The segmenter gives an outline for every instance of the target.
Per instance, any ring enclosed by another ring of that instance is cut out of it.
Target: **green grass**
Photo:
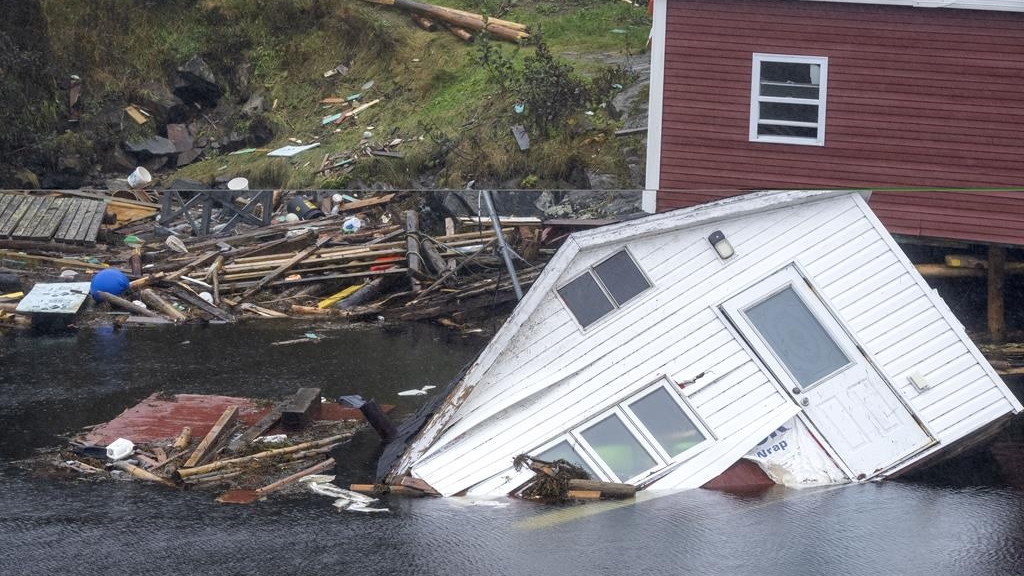
[[[469,178],[520,179],[539,186],[563,178],[575,165],[601,163],[618,170],[608,152],[560,122],[549,135],[532,132],[533,150],[520,153],[508,129],[526,119],[511,112],[517,97],[480,63],[480,47],[462,42],[442,29],[431,34],[414,27],[406,13],[391,7],[355,0],[165,0],[141,3],[136,0],[39,0],[47,23],[56,75],[79,74],[85,81],[88,113],[130,102],[152,84],[164,82],[193,54],[201,54],[229,90],[225,98],[236,98],[231,73],[243,62],[251,67],[253,88],[277,106],[266,114],[278,131],[271,148],[286,144],[288,138],[319,139],[322,146],[291,159],[269,158],[259,153],[242,156],[218,155],[182,169],[179,175],[207,181],[227,173],[248,177],[253,186],[307,187],[338,186],[357,180],[388,182],[397,187],[407,185],[432,161],[442,184],[461,185]],[[501,18],[520,22],[538,30],[554,55],[572,64],[578,77],[608,76],[609,62],[642,52],[650,28],[646,10],[617,0],[512,0]],[[395,138],[423,140],[399,146],[403,159],[360,158],[350,177],[330,178],[314,174],[324,154],[359,150],[361,135],[372,125],[376,144]],[[344,96],[363,91],[362,103],[378,98],[382,101],[345,125],[321,127],[320,119],[338,109],[318,103],[322,98]],[[437,0],[438,4],[493,15],[500,3],[496,0]],[[519,71],[534,49],[501,42],[501,51]],[[347,75],[323,78],[323,72],[343,62],[351,68]],[[598,131],[614,129],[613,122],[595,122]],[[371,79],[375,85],[367,91],[360,88]],[[97,150],[114,142],[97,142]]]

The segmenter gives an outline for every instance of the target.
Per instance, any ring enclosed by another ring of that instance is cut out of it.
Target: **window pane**
[[[801,85],[785,83],[761,82],[760,87],[760,95],[764,96],[797,98],[804,99],[817,100],[819,97],[820,88],[816,86]]]
[[[788,288],[747,310],[746,315],[767,344],[793,375],[801,387],[805,388],[849,363],[848,359],[792,288]]]
[[[578,453],[568,442],[564,440],[541,453],[536,455],[534,458],[548,462],[553,462],[560,459],[567,461],[582,468],[590,475],[593,480],[599,478]]]
[[[820,65],[803,62],[783,62],[761,61],[760,68],[761,82],[789,83],[813,85],[818,85],[820,80]]]
[[[654,467],[657,463],[642,446],[636,438],[626,427],[617,415],[613,414],[583,431],[581,435],[594,449],[602,460],[622,482],[641,473]]]
[[[557,291],[581,325],[585,328],[615,308],[598,285],[591,273],[587,272],[561,288]]]
[[[772,102],[762,102],[759,104],[760,110],[760,120],[773,120],[799,122],[817,123],[818,119],[818,105],[791,104]]]
[[[595,271],[602,282],[611,294],[615,301],[620,306],[651,286],[626,251],[621,251],[594,267]]]
[[[676,456],[706,439],[679,405],[671,396],[671,392],[660,386],[653,392],[630,404],[629,408],[653,436],[670,457]]]
[[[758,136],[783,136],[809,138],[817,138],[818,134],[818,128],[808,127],[758,124]]]

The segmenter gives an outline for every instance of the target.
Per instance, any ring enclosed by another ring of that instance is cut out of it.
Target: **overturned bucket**
[[[230,180],[227,184],[228,190],[239,191],[244,191],[249,189],[249,182],[246,178],[242,177],[237,177]]]
[[[152,181],[152,176],[146,168],[139,166],[128,176],[127,180],[130,187],[134,188],[145,185]]]

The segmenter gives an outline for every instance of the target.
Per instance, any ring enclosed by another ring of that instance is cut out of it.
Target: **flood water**
[[[1024,575],[1024,494],[985,474],[910,482],[891,482],[812,490],[775,489],[752,497],[699,490],[628,502],[557,508],[516,501],[472,502],[461,499],[390,499],[386,515],[334,511],[329,497],[281,494],[249,506],[217,505],[209,492],[183,492],[132,482],[95,483],[39,476],[16,464],[39,448],[60,445],[68,433],[109,419],[154,391],[281,397],[301,386],[320,386],[327,397],[354,393],[396,405],[396,414],[412,412],[425,397],[397,397],[398,390],[445,384],[485,343],[484,338],[463,338],[425,326],[351,328],[274,321],[226,326],[82,330],[71,337],[12,337],[0,339],[0,511],[0,574],[212,574],[619,575],[623,574],[794,575]],[[371,433],[359,435],[349,468],[369,482],[369,461],[375,440]],[[323,336],[318,343],[272,346],[272,342],[299,338],[308,331]]]

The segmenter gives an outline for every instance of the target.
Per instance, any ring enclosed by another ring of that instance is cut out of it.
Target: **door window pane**
[[[564,440],[535,456],[536,459],[548,462],[553,462],[560,459],[571,463],[582,468],[594,479],[599,478],[578,453],[568,442]]]
[[[628,405],[630,410],[657,441],[670,457],[674,457],[707,439],[665,388],[659,387],[655,391]]]
[[[601,459],[622,482],[654,467],[657,463],[617,416],[612,414],[585,430],[581,434],[585,441],[591,446]]]
[[[587,272],[560,288],[558,292],[570,310],[574,314],[581,326],[585,328],[615,308],[598,285],[591,273]]]
[[[651,286],[627,252],[623,250],[595,266],[595,270],[601,281],[619,306],[623,304]]]
[[[816,382],[850,363],[846,356],[792,288],[788,288],[749,309],[744,312],[764,341],[794,377],[802,388],[807,388]]]

